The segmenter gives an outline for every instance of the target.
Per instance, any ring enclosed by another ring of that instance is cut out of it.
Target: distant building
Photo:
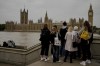
[[[24,8],[23,12],[21,8],[20,13],[20,24],[28,24],[28,9],[26,13],[25,9]]]
[[[90,23],[92,27],[93,25],[93,11],[91,3],[90,6],[88,13],[88,20]]]
[[[38,18],[38,23],[42,23],[42,18],[40,18],[39,20]]]
[[[38,22],[33,22],[33,20],[28,20],[28,11],[29,10],[25,11],[25,8],[22,12],[22,10],[20,10],[20,22],[18,25],[17,22],[11,21],[6,21],[6,29],[4,30],[9,31],[39,31],[43,28],[44,24],[47,24],[49,29],[51,30],[51,29],[53,25],[57,25],[58,27],[58,29],[60,29],[62,25],[62,22],[55,22],[57,23],[52,22],[52,19],[49,19],[47,12],[47,10],[44,18],[44,21],[42,21],[42,18],[38,19]],[[79,18],[78,22],[75,18],[71,18],[69,21],[68,23],[67,21],[68,25],[67,23],[68,27],[70,25],[74,27],[76,24],[80,29],[82,27],[84,20],[84,18]],[[93,27],[93,12],[92,5],[90,5],[90,7],[88,11],[88,20]]]

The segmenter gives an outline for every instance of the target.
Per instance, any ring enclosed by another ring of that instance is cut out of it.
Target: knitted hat
[[[78,27],[76,26],[74,26],[74,30],[77,31],[78,29]]]

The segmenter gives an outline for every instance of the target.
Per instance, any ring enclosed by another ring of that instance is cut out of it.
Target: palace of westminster
[[[39,22],[35,23],[31,20],[28,20],[28,9],[27,12],[24,8],[23,12],[21,9],[20,12],[20,23],[17,24],[17,22],[11,21],[6,21],[6,27],[5,31],[39,31],[43,28],[44,24],[47,24],[49,29],[51,30],[51,29],[53,25],[57,25],[58,29],[60,29],[62,25],[62,22],[59,22],[53,23],[51,19],[48,18],[48,16],[47,11],[44,18],[44,22],[42,22],[42,18],[37,21]],[[79,28],[82,27],[82,26],[84,22],[84,18],[79,18],[78,23],[75,18],[73,20],[72,18],[68,21],[70,22],[67,22],[68,27],[69,25],[73,26],[77,25]],[[88,12],[88,20],[93,27],[93,12],[92,5],[90,5]]]

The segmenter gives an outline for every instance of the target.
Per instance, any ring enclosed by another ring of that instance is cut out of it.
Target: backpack
[[[81,38],[85,40],[88,40],[89,38],[89,32],[85,30],[81,33],[80,38]]]
[[[78,33],[77,33],[75,37],[75,42],[79,44],[81,41],[81,40]]]
[[[7,45],[8,43],[8,47],[13,48],[17,47],[16,46],[14,41],[12,40],[8,40]]]
[[[4,42],[6,41],[3,42],[3,47],[15,48],[16,46],[14,41],[12,40],[7,40],[9,41]]]
[[[6,43],[4,40],[3,45],[3,47],[8,47],[7,41]]]
[[[78,46],[81,41],[81,40],[78,33],[77,34],[73,36],[73,48],[79,47]]]

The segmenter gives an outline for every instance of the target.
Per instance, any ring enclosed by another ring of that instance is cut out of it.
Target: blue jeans
[[[53,62],[59,61],[59,46],[55,46],[54,44],[53,50],[54,48],[53,53]]]
[[[61,40],[61,44],[60,51],[60,56],[64,56],[65,54],[65,48],[64,50],[65,46],[65,40]]]

